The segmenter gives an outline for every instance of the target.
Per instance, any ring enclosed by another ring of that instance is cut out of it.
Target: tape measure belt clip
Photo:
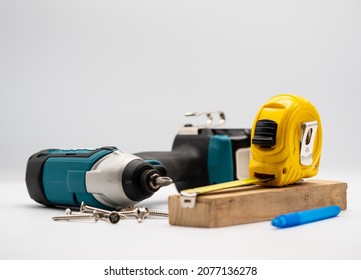
[[[300,152],[300,160],[301,164],[305,166],[309,166],[312,165],[313,159],[313,148],[316,136],[318,126],[318,122],[316,121],[312,121],[308,122],[305,122],[301,124],[302,134]]]

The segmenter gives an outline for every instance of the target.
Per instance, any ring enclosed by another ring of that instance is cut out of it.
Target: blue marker
[[[321,220],[337,216],[340,213],[341,209],[339,206],[334,205],[315,209],[308,210],[281,215],[277,217],[272,220],[272,225],[281,228],[285,228],[304,224]]]

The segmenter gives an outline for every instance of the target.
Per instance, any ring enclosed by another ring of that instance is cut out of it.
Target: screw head
[[[120,219],[120,215],[115,211],[112,211],[109,215],[109,221],[113,224],[118,223]]]
[[[82,200],[80,207],[79,212],[84,212],[85,210],[86,205],[85,204]]]

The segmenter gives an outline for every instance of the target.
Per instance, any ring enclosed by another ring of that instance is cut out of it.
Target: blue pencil
[[[285,228],[300,225],[325,219],[335,217],[340,213],[341,209],[339,206],[334,205],[315,209],[308,210],[286,214],[281,215],[277,217],[272,220],[272,225],[279,228]]]

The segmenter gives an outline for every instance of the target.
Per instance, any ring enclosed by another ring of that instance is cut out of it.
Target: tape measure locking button
[[[261,120],[257,121],[255,128],[254,136],[252,139],[252,144],[261,146],[263,148],[270,148],[276,145],[277,124],[274,120]]]

